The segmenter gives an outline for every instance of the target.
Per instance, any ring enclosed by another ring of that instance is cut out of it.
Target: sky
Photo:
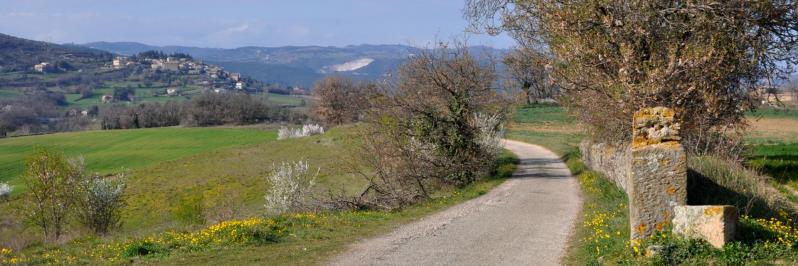
[[[500,48],[509,48],[516,42],[506,35],[493,36],[464,33],[468,23],[462,16],[463,0],[250,0],[0,0],[0,33],[24,38],[57,43],[84,43],[98,41],[130,41],[156,45],[176,45],[223,48],[232,48],[246,46],[263,46],[267,47],[297,45],[341,46],[363,44],[397,44],[424,46],[432,42],[465,39],[469,45],[485,45]]]

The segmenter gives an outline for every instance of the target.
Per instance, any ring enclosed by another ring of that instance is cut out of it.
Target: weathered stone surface
[[[715,247],[720,248],[734,238],[735,231],[739,213],[736,207],[727,205],[710,205],[706,206],[677,206],[674,208],[673,229],[673,234],[691,239],[701,239],[705,240]]]
[[[634,115],[633,125],[633,143],[627,146],[617,147],[603,143],[593,143],[589,141],[581,143],[580,148],[584,162],[591,168],[600,172],[626,192],[629,199],[630,225],[632,239],[645,238],[668,227],[674,214],[673,206],[686,204],[687,169],[685,152],[679,141],[679,124],[674,121],[675,114],[671,109],[662,107],[643,108]]]
[[[685,154],[680,144],[658,144],[632,149],[632,180],[627,191],[629,199],[631,233],[632,239],[645,238],[668,227],[673,216],[675,206],[686,204],[687,170]]]
[[[677,142],[681,139],[679,135],[680,125],[674,119],[675,113],[672,109],[664,107],[654,107],[652,108],[644,108],[636,112],[633,119],[633,141],[632,146],[633,148],[662,143],[671,142]]]
[[[683,148],[679,142],[679,124],[673,121],[675,113],[671,109],[663,107],[643,108],[635,114],[633,120],[633,141],[631,151],[631,179],[627,193],[629,197],[631,235],[632,239],[646,238],[656,232],[667,228],[673,217],[675,206],[686,204],[687,171],[686,158]]]
[[[629,183],[631,179],[631,150],[629,146],[616,147],[606,143],[597,143],[587,140],[580,143],[580,149],[583,162],[590,168],[603,174],[608,179],[616,185],[627,191],[629,187]]]

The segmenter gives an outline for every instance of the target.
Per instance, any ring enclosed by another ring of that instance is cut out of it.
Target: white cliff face
[[[326,67],[321,71],[326,72],[342,72],[353,71],[367,66],[375,60],[371,58],[361,58],[351,61]]]

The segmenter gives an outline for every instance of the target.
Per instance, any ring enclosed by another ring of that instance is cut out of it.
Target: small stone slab
[[[731,241],[734,237],[739,214],[737,207],[727,205],[706,205],[702,206],[674,206],[673,231],[675,235],[690,239],[702,239],[707,241],[713,246],[717,248],[721,248],[727,243]]]

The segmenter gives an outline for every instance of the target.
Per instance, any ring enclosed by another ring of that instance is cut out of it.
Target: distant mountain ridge
[[[149,50],[158,50],[168,53],[185,53],[214,64],[222,66],[231,71],[239,72],[265,82],[310,87],[314,81],[326,75],[344,75],[359,79],[377,80],[392,72],[410,57],[421,52],[420,48],[404,45],[352,45],[343,47],[321,46],[303,46],[261,47],[251,46],[227,49],[221,48],[206,48],[183,46],[156,46],[133,42],[94,42],[81,45],[90,48],[126,55],[130,55]],[[471,47],[474,51],[501,54],[505,51],[487,47]]]
[[[81,68],[89,65],[93,66],[105,60],[110,60],[112,54],[108,52],[96,49],[73,45],[62,45],[20,38],[0,33],[0,72],[22,71],[31,70],[34,65],[44,62],[55,63],[65,63],[77,68]]]

